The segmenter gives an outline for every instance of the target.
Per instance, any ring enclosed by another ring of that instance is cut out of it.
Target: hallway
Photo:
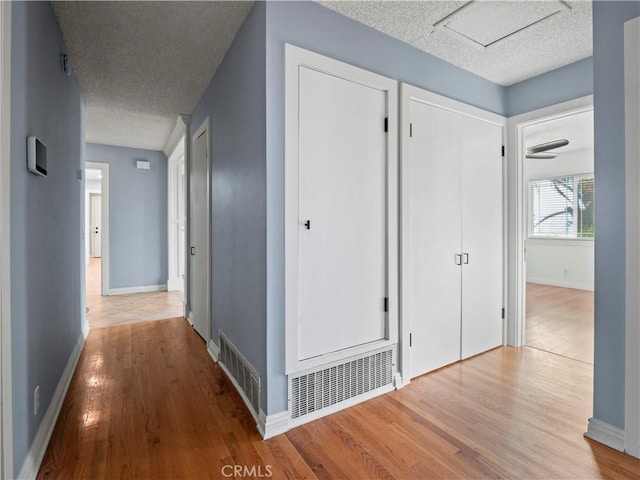
[[[87,319],[91,328],[109,327],[156,320],[179,317],[183,317],[183,297],[182,292],[156,292],[106,296],[101,296],[100,292],[101,258],[91,258],[90,263],[87,267],[86,284]]]
[[[584,420],[591,412],[592,366],[531,348],[501,348],[415,379],[409,386],[308,424],[263,442],[247,409],[219,367],[213,364],[200,338],[184,319],[172,319],[91,331],[68,392],[39,473],[41,479],[71,479],[157,478],[178,479],[222,478],[235,465],[253,469],[253,478],[271,472],[273,478],[533,478],[637,478],[640,461],[583,438]]]

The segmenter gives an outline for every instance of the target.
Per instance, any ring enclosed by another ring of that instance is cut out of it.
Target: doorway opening
[[[524,126],[522,136],[524,149],[522,186],[524,211],[525,265],[524,299],[525,303],[524,342],[527,346],[588,363],[593,365],[594,337],[594,282],[595,194],[593,123],[593,108],[567,115],[546,119]]]
[[[85,173],[85,251],[86,279],[86,297],[88,305],[96,303],[96,298],[103,295],[102,261],[103,239],[103,200],[102,196],[103,186],[103,168],[86,168]],[[104,287],[109,287],[107,282]]]

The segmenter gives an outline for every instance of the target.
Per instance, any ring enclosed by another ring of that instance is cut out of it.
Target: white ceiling
[[[180,114],[191,114],[205,90],[253,4],[247,1],[225,2],[66,2],[54,1],[54,10],[60,26],[86,101],[86,142],[162,150]]]
[[[576,114],[525,127],[523,132],[525,147],[536,145],[559,139],[565,139],[569,140],[569,145],[549,151],[562,153],[588,149],[593,149],[594,143],[594,130],[593,125],[594,119],[593,110]],[[557,158],[561,159],[562,155]]]
[[[524,0],[510,1],[331,1],[315,0],[322,5],[453,64],[475,73],[495,83],[507,86],[588,57],[592,55],[592,21],[590,1]],[[519,29],[516,34],[508,35]],[[480,45],[489,43],[487,47]]]
[[[86,141],[96,143],[162,150],[180,114],[192,113],[252,6],[252,1],[206,1],[190,2],[174,1],[80,2],[54,1],[54,9],[86,101]],[[366,1],[319,1],[322,5],[486,78],[502,85],[509,85],[592,55],[591,1],[521,1]],[[542,20],[512,35],[508,34],[540,19]]]

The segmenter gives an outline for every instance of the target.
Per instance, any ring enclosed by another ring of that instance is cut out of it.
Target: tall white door
[[[461,311],[461,243],[462,227],[460,161],[464,133],[459,130],[460,115],[454,112],[412,100],[410,104],[410,116],[412,127],[408,159],[403,166],[409,172],[404,178],[409,182],[402,185],[410,201],[404,207],[403,217],[406,223],[403,233],[406,237],[408,248],[404,253],[409,259],[403,287],[407,308],[404,314],[411,321],[411,376],[414,377],[454,362],[460,359]]]
[[[405,250],[403,293],[405,297],[405,316],[411,326],[411,376],[414,377],[487,350],[502,344],[502,159],[500,151],[502,143],[502,126],[449,109],[416,101],[410,101],[411,137],[405,163],[404,188],[406,201],[403,205],[403,230]]]
[[[90,194],[90,256],[94,258],[99,258],[102,256],[101,251],[101,232],[102,228],[101,223],[101,210],[102,208],[101,195],[97,194]]]
[[[462,213],[463,235],[462,249],[463,253],[462,280],[462,325],[461,358],[464,359],[498,346],[503,342],[502,302],[503,290],[503,258],[502,159],[500,152],[502,141],[502,130],[500,126],[465,116],[460,121],[459,129],[465,134],[462,143]]]
[[[211,338],[210,301],[210,228],[209,151],[209,132],[208,121],[194,134],[191,156],[190,189],[190,222],[191,228],[190,269],[192,273],[191,292],[191,306],[193,327],[206,342]]]
[[[384,121],[386,114],[386,92],[301,66],[299,73],[299,284],[298,353],[300,361],[386,338],[386,316],[384,306],[386,291],[386,135],[384,131]]]

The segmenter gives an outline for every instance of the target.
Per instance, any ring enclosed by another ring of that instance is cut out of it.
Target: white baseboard
[[[207,350],[209,354],[216,364],[218,362],[219,354],[219,348],[214,342],[211,338],[207,344]]]
[[[187,321],[189,322],[192,327],[193,325],[193,312],[191,311],[190,310],[186,316]]]
[[[554,279],[550,279],[535,277],[530,277],[525,280],[529,283],[539,284],[559,287],[575,289],[590,291],[594,291],[594,286],[593,284],[573,282]]]
[[[167,291],[167,285],[150,285],[146,286],[129,287],[119,288],[112,288],[108,289],[108,295],[119,295],[139,293],[147,293],[154,292]]]
[[[619,451],[624,452],[624,444],[625,446],[624,437],[624,430],[594,418],[589,418],[587,431],[584,435],[589,438],[612,448]]]
[[[409,381],[405,381],[404,377],[401,372],[396,372],[394,376],[394,385],[395,389],[400,389],[404,387],[409,384]]]
[[[288,411],[283,411],[275,414],[267,415],[261,410],[259,415],[258,424],[258,430],[264,440],[268,439],[281,434],[286,433],[289,429],[289,424],[290,416]]]
[[[36,478],[38,472],[54,428],[70,383],[86,339],[84,329],[78,339],[56,388],[50,404],[44,416],[25,459],[17,479],[22,480],[22,479],[29,480]]]
[[[167,283],[166,286],[167,291],[182,291],[184,287],[184,279],[177,277],[179,278],[173,278],[167,279]]]

